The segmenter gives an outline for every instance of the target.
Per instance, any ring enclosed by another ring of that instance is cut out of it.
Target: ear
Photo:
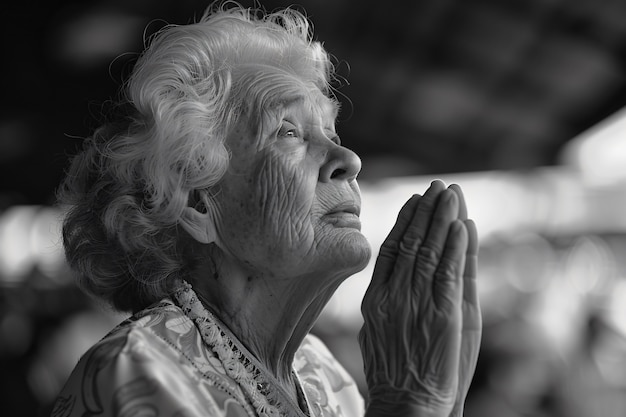
[[[205,244],[217,242],[217,234],[215,226],[215,220],[211,210],[207,210],[206,212],[201,212],[192,207],[186,207],[183,212],[181,218],[180,223],[187,233],[197,241]]]

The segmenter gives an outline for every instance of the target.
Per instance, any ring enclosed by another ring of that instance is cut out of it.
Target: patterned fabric
[[[173,301],[166,299],[137,314],[122,323],[83,356],[57,399],[52,413],[52,417],[83,416],[123,416],[230,417],[259,416],[247,389],[241,388],[246,381],[237,381],[231,377],[217,354],[205,344],[197,327]],[[317,417],[343,417],[364,416],[363,401],[353,380],[318,338],[308,335],[295,355],[293,367],[311,415]],[[286,415],[307,416],[303,411],[293,410]]]

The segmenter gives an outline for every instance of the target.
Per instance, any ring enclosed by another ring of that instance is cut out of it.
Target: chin
[[[349,276],[361,271],[367,266],[372,254],[371,246],[363,234],[356,230],[353,230],[340,237],[335,248],[334,255],[336,259],[338,268],[346,270]]]

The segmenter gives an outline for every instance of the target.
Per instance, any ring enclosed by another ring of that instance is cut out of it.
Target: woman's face
[[[233,259],[253,273],[271,277],[289,277],[300,274],[315,273],[326,274],[336,272],[345,276],[364,268],[370,256],[370,246],[360,231],[360,195],[356,179],[362,163],[355,153],[340,145],[335,129],[336,105],[317,90],[304,92],[297,97],[286,97],[277,108],[271,110],[274,122],[264,123],[257,133],[249,119],[243,119],[227,138],[227,145],[232,154],[229,170],[221,181],[216,201],[220,215],[217,225],[219,244]]]

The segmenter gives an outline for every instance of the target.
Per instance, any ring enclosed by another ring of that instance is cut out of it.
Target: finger
[[[426,237],[431,219],[436,208],[439,194],[445,190],[445,185],[439,180],[434,180],[431,184],[420,200],[417,209],[400,242],[398,249],[398,254],[409,258],[409,260],[414,261],[417,254],[417,250],[424,241]]]
[[[414,216],[416,210],[421,198],[420,194],[415,194],[404,204],[399,213],[395,224],[387,237],[381,246],[380,251],[375,266],[372,281],[375,284],[383,284],[388,278],[392,271],[397,255],[399,243],[407,228]]]
[[[407,228],[400,242],[398,249],[398,254],[393,270],[390,290],[393,294],[413,297],[416,291],[411,291],[412,287],[415,290],[416,267],[418,263],[419,251],[422,248],[438,205],[439,197],[442,193],[446,192],[444,183],[436,179],[424,194],[419,203],[413,219]],[[425,292],[419,291],[418,298]],[[435,272],[434,268],[430,271]],[[447,192],[449,195],[453,192]]]
[[[458,214],[458,199],[455,192],[450,190],[444,190],[440,195],[436,209],[433,215],[427,236],[423,243],[418,250],[418,256],[414,273],[415,279],[413,283],[415,289],[421,290],[425,288],[430,288],[435,272],[440,264],[446,243],[449,238],[449,230],[452,223],[457,220]]]
[[[458,218],[461,220],[466,220],[468,217],[468,213],[466,204],[463,192],[461,188],[458,184],[451,184],[448,188],[456,193],[459,201],[459,214]]]
[[[393,227],[383,243],[381,247],[381,252],[383,248],[388,252],[392,252],[395,256],[400,241],[406,230],[413,218],[421,197],[419,194],[415,194],[404,204],[399,213],[396,221]]]
[[[432,295],[436,307],[442,311],[452,314],[460,314],[460,310],[463,297],[463,274],[465,267],[466,254],[468,243],[468,233],[466,228],[461,220],[455,220],[450,224],[448,236],[440,262],[434,275]]]
[[[466,263],[466,267],[465,271],[464,276],[474,279],[476,278],[477,270],[477,264],[479,247],[478,242],[478,235],[476,226],[473,220],[469,219],[463,221],[464,224],[467,230],[468,235],[467,258],[472,260],[471,264]]]
[[[471,219],[468,219],[463,222],[467,231],[468,239],[468,243],[466,253],[466,258],[463,276],[464,282],[464,300],[474,306],[478,306],[478,297],[476,280],[478,264],[478,241],[476,225]]]

